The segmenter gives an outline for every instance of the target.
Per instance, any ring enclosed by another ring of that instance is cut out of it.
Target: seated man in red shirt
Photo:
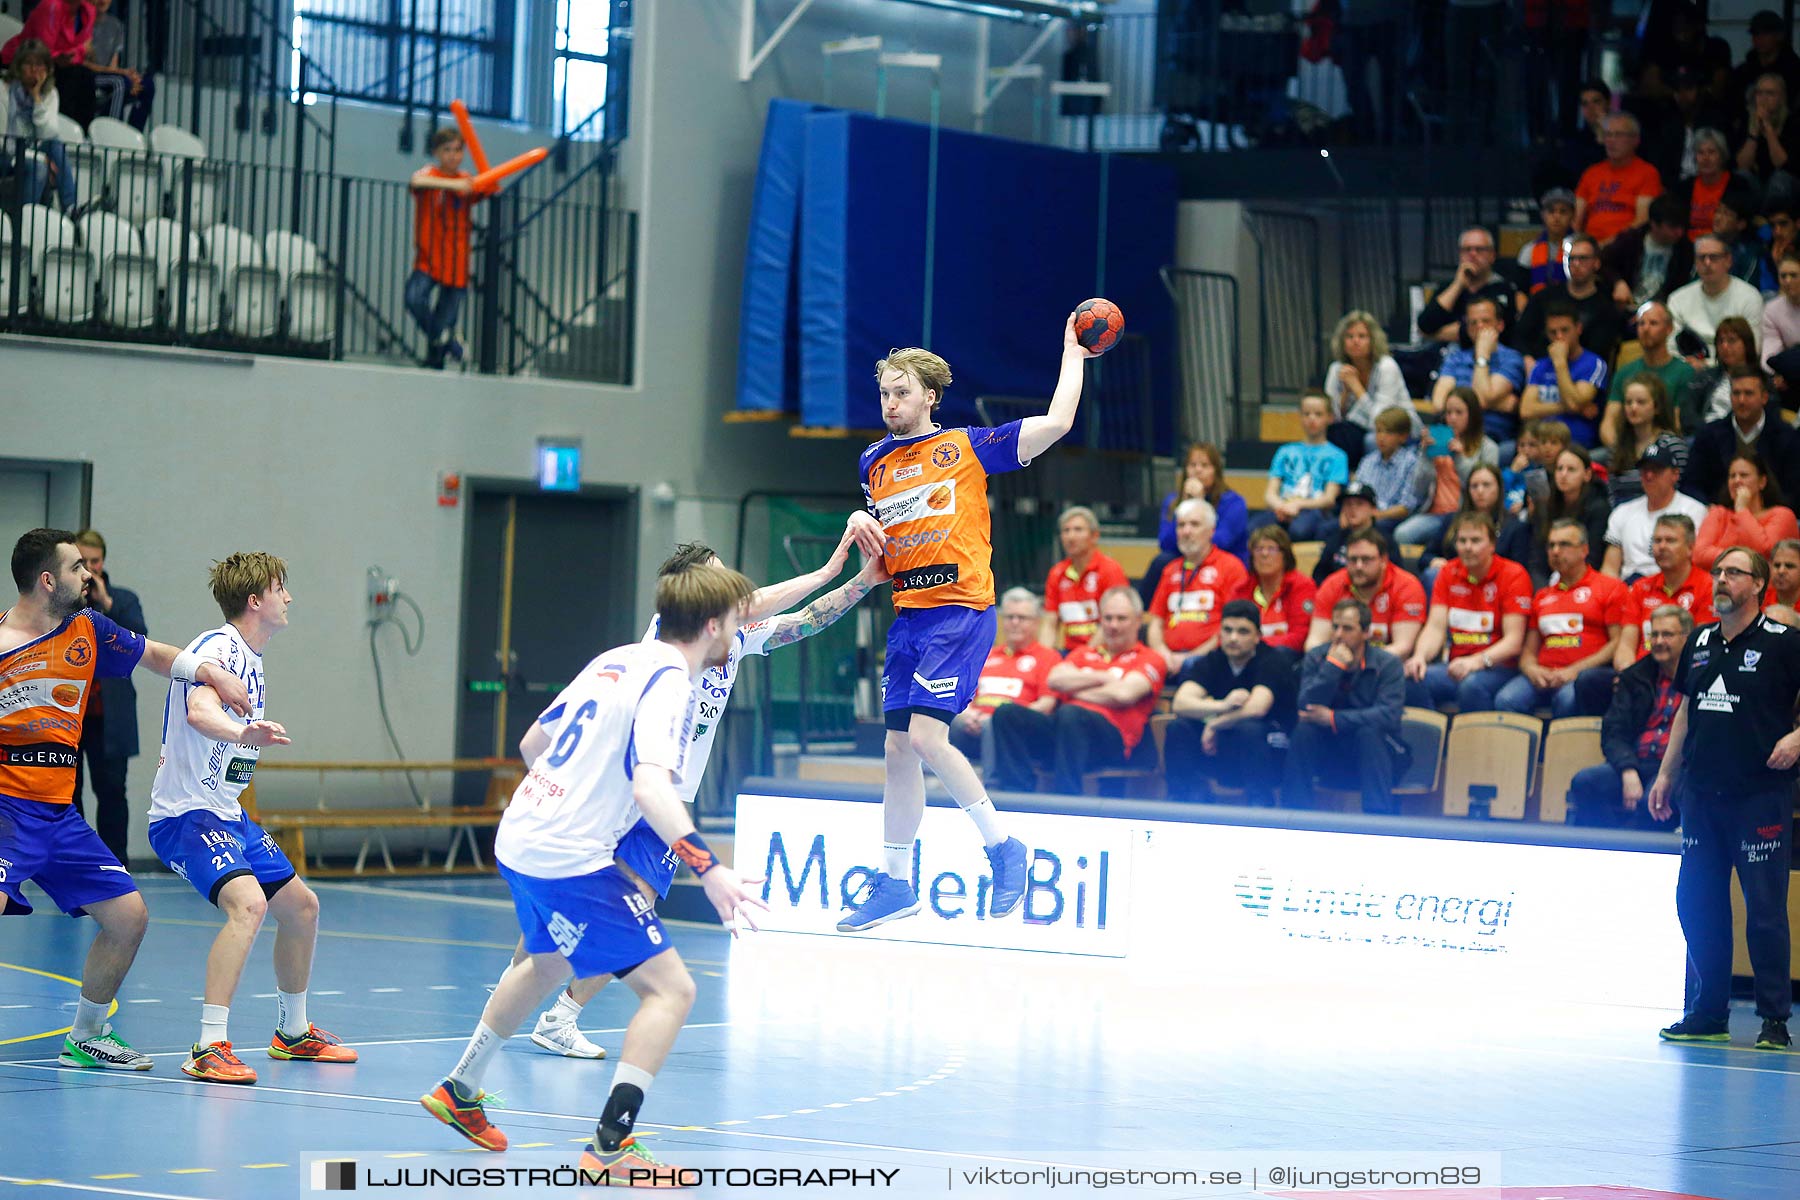
[[[1372,611],[1369,640],[1404,662],[1414,649],[1426,617],[1428,600],[1418,578],[1390,561],[1388,541],[1379,531],[1370,528],[1352,533],[1345,543],[1345,567],[1327,576],[1316,594],[1311,625],[1304,649],[1309,650],[1332,642],[1333,624],[1330,614],[1338,602],[1347,597],[1360,600]]]
[[[1087,643],[1097,630],[1099,599],[1106,590],[1129,581],[1122,565],[1099,549],[1099,519],[1091,508],[1075,505],[1064,510],[1059,519],[1059,538],[1066,556],[1052,567],[1046,579],[1044,608],[1038,639],[1042,644],[1068,651]]]
[[[1217,512],[1207,500],[1192,497],[1179,503],[1175,510],[1177,544],[1181,556],[1167,565],[1151,602],[1146,640],[1151,648],[1163,656],[1166,673],[1175,674],[1189,660],[1216,648],[1221,608],[1248,586],[1250,577],[1239,559],[1212,544]]]
[[[1000,600],[1000,626],[1002,642],[991,650],[980,671],[973,700],[951,723],[950,741],[973,761],[988,761],[982,752],[983,732],[995,710],[1005,704],[1019,704],[1045,714],[1052,712],[1057,703],[1055,695],[1047,690],[1045,682],[1052,668],[1063,660],[1057,652],[1035,640],[1042,608],[1037,596],[1028,589],[1018,586],[1007,591]]]
[[[1661,606],[1674,604],[1689,612],[1695,625],[1705,625],[1717,619],[1712,609],[1713,583],[1710,574],[1694,565],[1695,530],[1693,518],[1681,513],[1671,513],[1658,517],[1652,529],[1651,550],[1658,572],[1641,577],[1628,587],[1628,601],[1623,613],[1624,628],[1614,658],[1615,671],[1621,673],[1648,653],[1651,615]]]
[[[1135,589],[1125,584],[1108,590],[1100,599],[1099,635],[1053,668],[1046,682],[1059,701],[1054,713],[1045,714],[1019,704],[1001,705],[990,718],[995,761],[992,787],[1025,792],[1035,788],[1034,767],[1054,771],[1053,791],[1080,795],[1084,773],[1125,764],[1140,744],[1166,674],[1163,657],[1137,639],[1143,604]]]
[[[1518,676],[1499,690],[1495,703],[1500,710],[1530,715],[1541,704],[1549,703],[1553,718],[1600,715],[1584,706],[1610,696],[1613,674],[1612,665],[1629,601],[1625,584],[1588,566],[1588,533],[1584,523],[1574,517],[1554,520],[1547,535],[1547,556],[1554,580],[1534,596]]]
[[[1496,694],[1517,675],[1517,660],[1523,648],[1526,622],[1534,593],[1525,567],[1495,554],[1495,527],[1485,514],[1471,510],[1456,517],[1451,527],[1459,561],[1444,565],[1434,585],[1429,616],[1404,672],[1415,686],[1409,689],[1409,702],[1424,708],[1455,702],[1460,712],[1494,711]]]
[[[1217,649],[1190,661],[1177,678],[1173,707],[1176,718],[1167,731],[1163,748],[1169,799],[1194,803],[1211,798],[1208,782],[1245,789],[1247,804],[1272,807],[1281,758],[1295,716],[1296,661],[1293,653],[1262,640],[1259,609],[1253,601],[1238,598],[1223,607]]]

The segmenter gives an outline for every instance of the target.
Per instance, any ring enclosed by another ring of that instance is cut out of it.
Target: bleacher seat
[[[148,156],[148,145],[142,133],[125,122],[110,117],[96,116],[88,127],[88,143],[94,152],[82,154],[83,161],[97,164],[103,186],[98,191],[109,197],[114,210],[133,224],[141,227],[146,221],[162,214],[162,184],[160,167]]]
[[[301,272],[321,272],[324,268],[323,258],[318,249],[310,240],[299,234],[282,230],[273,230],[266,235],[264,241],[266,265],[280,275],[284,284],[295,274]]]
[[[178,266],[171,280],[169,295],[171,322],[191,336],[213,333],[220,326],[220,282],[218,268],[211,262],[189,262]]]
[[[338,283],[335,275],[324,272],[301,272],[289,279],[287,291],[288,335],[292,340],[310,344],[326,342],[335,337],[338,306]]]
[[[56,117],[57,137],[68,147],[72,147],[85,144],[87,140],[86,134],[79,123],[65,114],[59,112]]]
[[[1544,740],[1539,806],[1539,820],[1563,825],[1567,819],[1567,794],[1574,775],[1582,769],[1605,762],[1600,740],[1602,717],[1575,717],[1550,721]]]
[[[178,126],[159,122],[148,135],[151,148],[159,156],[164,188],[177,210],[184,204],[185,176],[191,173],[191,222],[197,226],[213,222],[218,215],[220,198],[224,192],[225,176],[223,168],[208,161],[204,143],[195,134]]]
[[[1451,722],[1445,753],[1443,811],[1446,816],[1469,816],[1474,788],[1492,789],[1487,812],[1491,818],[1522,820],[1535,780],[1535,772],[1544,724],[1539,718],[1504,712],[1459,713]]]
[[[21,20],[9,14],[0,13],[0,45],[10,40],[22,31],[23,25]]]
[[[61,245],[46,249],[41,268],[40,302],[42,315],[51,321],[63,324],[80,324],[91,320],[94,312],[95,278],[92,262],[85,249],[72,245]]]
[[[30,252],[30,267],[34,278],[41,277],[45,256],[49,249],[78,246],[77,229],[64,214],[46,205],[27,203],[20,206],[19,240]]]
[[[6,311],[12,292],[14,240],[12,219],[6,212],[0,210],[0,311]],[[29,300],[29,266],[21,276],[20,293],[18,301],[9,315],[14,315],[25,310]]]
[[[154,216],[142,225],[145,252],[153,258],[157,265],[158,284],[162,287],[168,289],[172,271],[178,261],[199,262],[205,257],[199,234],[191,229],[186,232],[186,251],[183,255],[183,227],[180,221]]]
[[[1109,782],[1119,784],[1120,795],[1147,798],[1161,798],[1166,795],[1164,752],[1167,728],[1176,719],[1172,713],[1158,712],[1151,717],[1146,733],[1124,765],[1085,773],[1082,780],[1083,794],[1095,796],[1107,794],[1104,789]]]
[[[85,214],[79,223],[84,245],[92,261],[100,287],[100,305],[102,320],[116,327],[132,329],[144,328],[154,323],[157,307],[158,276],[155,261],[143,251],[138,231],[121,217],[109,212],[97,211]]]
[[[1412,760],[1406,772],[1395,781],[1393,792],[1402,814],[1409,815],[1440,811],[1433,803],[1443,785],[1445,752],[1450,718],[1434,710],[1407,706],[1403,711],[1401,737],[1412,752]],[[1315,797],[1331,800],[1344,811],[1360,811],[1360,792],[1321,785],[1315,788]]]
[[[240,336],[261,338],[274,336],[280,328],[282,281],[277,272],[263,267],[240,267],[232,278],[228,289],[229,303],[225,324],[229,331]]]
[[[227,223],[217,223],[205,229],[203,237],[208,259],[219,269],[222,288],[229,291],[237,270],[243,267],[261,267],[263,263],[262,247],[255,237],[243,230]]]

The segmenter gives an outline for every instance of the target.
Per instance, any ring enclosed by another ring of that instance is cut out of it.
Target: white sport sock
[[[910,861],[912,849],[911,843],[903,844],[884,843],[884,870],[890,877],[904,882],[910,879]]]
[[[648,1097],[654,1077],[652,1073],[620,1061],[616,1068],[611,1088],[616,1088],[621,1084],[629,1084],[637,1087],[646,1099]]]
[[[566,987],[559,995],[548,1015],[553,1019],[567,1023],[576,1023],[583,1008]]]
[[[286,1037],[297,1037],[307,1032],[310,1028],[306,1012],[306,991],[291,993],[277,990],[278,1007],[278,1030]]]
[[[1006,840],[1006,835],[1000,827],[997,810],[993,806],[990,798],[984,795],[981,800],[962,809],[975,823],[986,847],[992,847]]]
[[[228,1040],[228,1024],[229,1006],[203,1003],[200,1037],[197,1044],[203,1047]]]
[[[101,1032],[110,1003],[94,1003],[83,996],[78,999],[76,1014],[72,1023],[71,1036],[78,1042],[97,1035]]]
[[[465,1095],[472,1097],[481,1090],[480,1081],[493,1057],[498,1053],[505,1039],[481,1022],[467,1046],[461,1059],[447,1078],[457,1084]]]

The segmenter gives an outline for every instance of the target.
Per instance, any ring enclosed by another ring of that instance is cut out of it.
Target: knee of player
[[[662,989],[668,1001],[679,1006],[684,1014],[691,1009],[696,998],[696,984],[690,972],[684,969],[674,978],[670,980],[666,988]]]
[[[910,762],[917,759],[918,755],[913,746],[911,732],[890,730],[886,735],[884,746],[885,754],[889,761]]]
[[[229,921],[253,927],[260,927],[267,915],[268,902],[259,889],[240,893],[234,889],[232,895],[221,893],[221,907]]]
[[[283,920],[291,923],[316,924],[320,910],[319,897],[296,877],[278,894],[283,902],[282,911],[277,914]]]
[[[948,744],[948,725],[934,720],[928,721],[916,721],[906,735],[909,748],[914,755],[927,761],[933,760]]]
[[[104,929],[113,936],[137,943],[144,937],[148,926],[148,910],[141,893],[133,892],[108,905],[104,914],[94,914]]]

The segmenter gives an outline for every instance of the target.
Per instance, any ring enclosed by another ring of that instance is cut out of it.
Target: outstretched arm
[[[1083,385],[1085,360],[1094,356],[1093,352],[1080,345],[1074,331],[1074,314],[1071,313],[1065,326],[1063,349],[1059,378],[1047,414],[1023,418],[1017,441],[1020,462],[1030,462],[1072,430]]]
[[[247,717],[251,711],[249,696],[243,681],[217,663],[173,646],[145,638],[143,653],[138,665],[163,676],[211,687],[227,708]]]
[[[794,604],[832,581],[843,570],[853,537],[847,529],[826,564],[816,570],[779,583],[763,586],[753,595],[748,613],[748,622],[752,623],[783,612]]]
[[[855,607],[865,595],[890,578],[880,558],[865,558],[862,570],[852,579],[831,592],[814,600],[802,610],[785,614],[775,619],[772,632],[764,645],[769,650],[799,641],[825,629]]]

